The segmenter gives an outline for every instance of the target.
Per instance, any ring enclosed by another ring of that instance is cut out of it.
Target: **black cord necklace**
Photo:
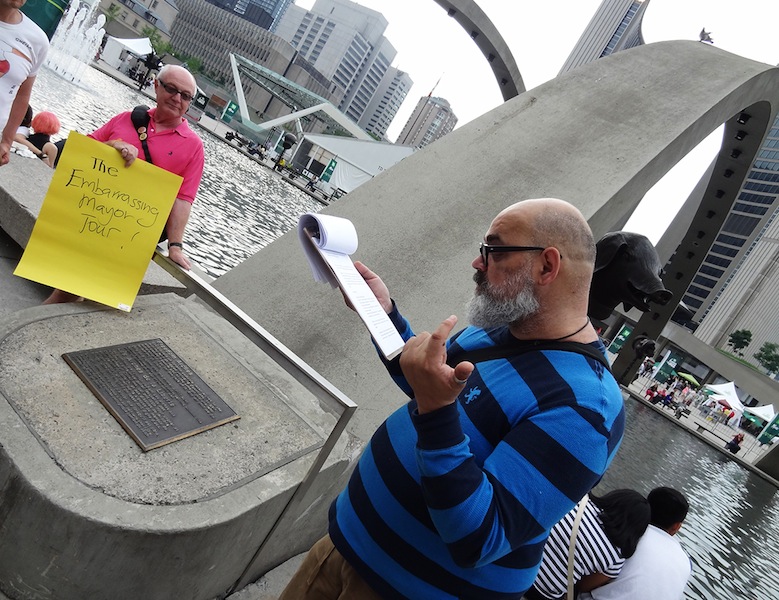
[[[572,333],[568,334],[564,336],[544,341],[554,342],[558,342],[576,335],[585,329],[590,323],[590,319],[591,318],[587,317],[585,324]]]

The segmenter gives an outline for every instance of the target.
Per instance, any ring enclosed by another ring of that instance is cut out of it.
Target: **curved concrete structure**
[[[353,220],[362,242],[354,257],[364,261],[384,278],[402,310],[418,329],[431,329],[452,312],[460,314],[473,289],[471,261],[492,218],[509,203],[522,198],[554,196],[574,202],[589,220],[596,236],[621,228],[649,188],[713,130],[727,121],[729,133],[740,129],[733,118],[746,108],[753,115],[747,124],[750,135],[738,144],[743,154],[731,159],[733,132],[721,153],[721,166],[709,186],[722,207],[729,207],[745,169],[774,114],[779,92],[779,69],[739,57],[706,44],[679,41],[645,45],[590,63],[509,101],[408,158],[324,210]],[[404,400],[384,372],[361,324],[331,289],[314,283],[294,233],[285,235],[216,281],[217,287],[357,403],[359,407],[348,429],[365,440],[388,412]],[[710,234],[697,243],[711,242]]]
[[[300,384],[225,322],[200,305],[170,294],[139,297],[131,314],[119,313],[88,302],[64,306],[40,306],[20,311],[0,322],[0,598],[16,600],[153,599],[214,600],[232,587],[270,537],[277,540],[264,549],[263,572],[289,557],[285,539],[293,525],[284,517],[291,496],[311,466],[335,419]],[[60,357],[60,353],[152,338],[162,338],[242,418],[144,454]],[[342,436],[330,462],[314,483],[313,496],[327,495],[326,486],[341,487],[352,454],[344,452],[348,437]],[[293,526],[304,540],[321,535],[327,505],[312,511],[309,522]]]
[[[472,0],[435,0],[469,35],[488,61],[497,81],[504,100],[508,100],[525,91],[525,87],[521,74],[512,54],[503,38],[491,21],[479,6]]]

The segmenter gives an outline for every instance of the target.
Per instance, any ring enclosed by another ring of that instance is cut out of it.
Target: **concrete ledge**
[[[343,437],[308,496],[305,516],[284,510],[292,493],[303,478],[335,420],[308,391],[227,324],[195,302],[170,294],[139,298],[132,313],[121,313],[89,303],[35,307],[14,313],[0,323],[0,590],[11,599],[48,599],[121,598],[210,600],[225,593],[240,576],[259,548],[268,540],[253,567],[254,578],[303,550],[324,529],[326,509],[335,487],[339,488],[359,449]],[[61,352],[104,346],[159,336],[235,410],[242,419],[144,454],[64,362]],[[278,522],[271,544],[267,537]]]
[[[22,248],[26,247],[54,172],[40,161],[22,157],[12,153],[9,164],[0,169],[0,227]],[[151,261],[139,289],[139,294],[146,294],[171,292],[185,294],[187,288]]]

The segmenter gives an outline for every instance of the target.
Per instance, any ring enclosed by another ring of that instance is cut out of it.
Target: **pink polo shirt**
[[[196,133],[191,130],[185,119],[174,129],[156,132],[154,116],[156,112],[156,108],[149,110],[151,119],[148,127],[147,142],[154,165],[183,177],[183,181],[176,198],[192,203],[195,198],[202,176],[204,164],[204,151],[202,141]],[[135,146],[138,150],[138,158],[145,160],[142,144],[132,123],[130,112],[125,112],[114,117],[101,127],[88,136],[102,142],[119,139]]]

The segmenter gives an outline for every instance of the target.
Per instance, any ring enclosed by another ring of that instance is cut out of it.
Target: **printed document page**
[[[321,282],[328,282],[331,286],[340,288],[365,324],[382,353],[388,359],[392,359],[403,349],[404,342],[375,296],[352,262],[350,256],[357,248],[357,234],[353,224],[348,219],[327,215],[308,213],[299,217],[298,232],[300,240],[316,281]]]

